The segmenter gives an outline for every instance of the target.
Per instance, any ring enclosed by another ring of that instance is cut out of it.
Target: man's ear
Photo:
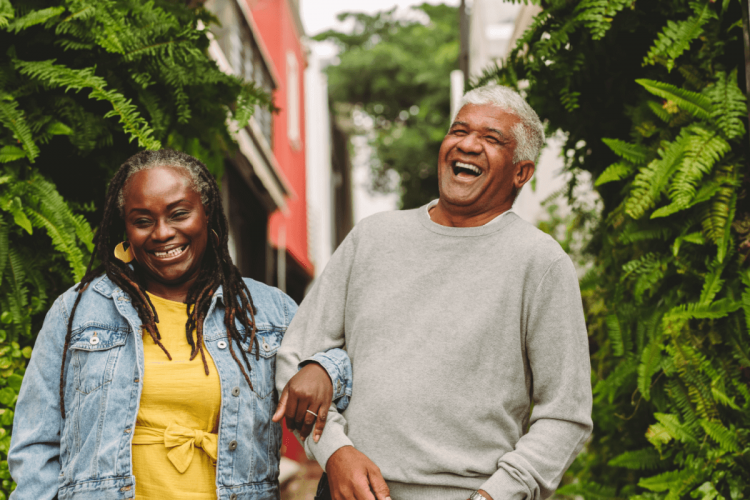
[[[516,167],[516,173],[514,179],[514,186],[516,190],[520,190],[531,178],[535,171],[535,162],[528,160],[517,162]]]

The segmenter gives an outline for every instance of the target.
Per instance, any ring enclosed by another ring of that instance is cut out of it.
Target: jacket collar
[[[112,282],[106,274],[94,279],[91,286],[98,292],[105,297],[110,298],[118,291],[122,292],[119,286]],[[220,285],[214,294],[213,300],[221,300],[223,304],[223,287]]]

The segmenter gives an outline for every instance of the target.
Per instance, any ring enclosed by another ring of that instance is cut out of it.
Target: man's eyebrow
[[[489,128],[486,130],[488,130],[495,133],[504,139],[507,139],[506,135],[501,131],[497,129],[493,128]]]
[[[451,125],[450,127],[451,129],[456,126],[459,125],[466,126],[470,125],[466,122],[460,121],[454,121]]]

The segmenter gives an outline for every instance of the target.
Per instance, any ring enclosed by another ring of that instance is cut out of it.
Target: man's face
[[[505,205],[510,209],[516,192],[528,179],[518,175],[522,167],[530,163],[533,174],[533,162],[520,162],[514,164],[513,159],[517,144],[511,130],[520,120],[516,115],[507,112],[496,106],[467,104],[461,108],[443,141],[440,148],[438,165],[438,177],[441,202],[464,211],[468,209],[474,213],[483,213],[497,210]]]

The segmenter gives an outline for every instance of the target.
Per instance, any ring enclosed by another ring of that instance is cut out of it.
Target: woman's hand
[[[275,422],[279,422],[282,417],[286,417],[287,427],[291,430],[297,430],[303,439],[307,437],[315,424],[313,439],[317,443],[323,431],[333,394],[332,382],[326,370],[316,362],[311,362],[303,367],[285,386],[282,393],[275,413],[271,419]]]

